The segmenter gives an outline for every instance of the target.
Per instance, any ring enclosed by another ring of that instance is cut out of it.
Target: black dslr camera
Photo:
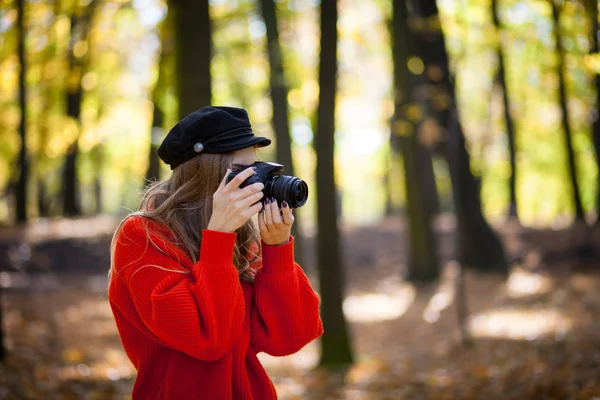
[[[264,184],[262,203],[267,198],[275,198],[279,205],[284,200],[292,208],[298,208],[302,206],[306,203],[308,196],[308,186],[304,181],[296,177],[281,175],[284,167],[280,164],[268,162],[256,162],[250,166],[256,167],[256,173],[251,177],[245,180],[239,187],[242,188],[255,183],[260,182]],[[238,174],[243,170],[234,170],[227,176],[226,183],[228,183]]]

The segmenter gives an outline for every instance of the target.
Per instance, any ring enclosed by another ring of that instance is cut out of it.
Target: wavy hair
[[[120,223],[113,236],[111,244],[111,266],[109,272],[109,281],[114,269],[114,251],[121,228],[127,219],[133,216],[140,216],[165,226],[171,233],[170,238],[162,237],[160,238],[173,244],[184,251],[195,264],[199,259],[201,240],[201,231],[207,227],[212,214],[213,195],[233,161],[233,153],[220,153],[214,154],[206,153],[191,159],[174,169],[172,174],[168,179],[151,183],[145,188],[138,210],[130,214]],[[254,223],[251,219],[236,231],[236,241],[234,249],[233,260],[242,281],[253,282],[256,271],[251,267],[252,263],[260,259],[259,249],[260,237]],[[165,252],[151,240],[147,223],[146,227],[147,241],[160,251]],[[171,272],[186,273],[192,272],[185,268]]]

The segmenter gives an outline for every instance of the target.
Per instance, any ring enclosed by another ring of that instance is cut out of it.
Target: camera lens
[[[268,180],[265,186],[265,193],[266,197],[273,197],[280,203],[285,200],[292,208],[298,208],[302,206],[306,203],[308,196],[308,187],[306,183],[299,178],[291,176],[277,175]]]

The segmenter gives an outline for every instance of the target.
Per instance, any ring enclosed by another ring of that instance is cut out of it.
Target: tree
[[[502,45],[502,27],[499,19],[498,4],[498,0],[492,0],[491,4],[492,18],[498,37],[497,49],[498,67],[497,75],[495,80],[502,91],[504,111],[504,116],[509,149],[509,157],[511,169],[509,180],[509,191],[510,195],[509,202],[509,216],[518,218],[518,214],[516,192],[516,178],[517,170],[516,165],[515,128],[511,112],[510,98],[507,86],[504,53]]]
[[[406,209],[408,224],[410,257],[409,264],[409,279],[416,281],[432,281],[438,278],[440,270],[434,233],[432,227],[432,210],[427,205],[427,195],[422,173],[427,170],[420,168],[419,158],[428,159],[422,154],[429,151],[419,142],[418,135],[424,120],[424,114],[420,105],[415,100],[416,95],[412,75],[408,68],[409,56],[414,53],[412,46],[413,42],[408,27],[408,10],[406,0],[393,0],[392,33],[392,49],[394,80],[394,98],[395,108],[391,125],[392,135],[396,138],[402,153],[405,179]],[[431,157],[428,162],[431,166]]]
[[[335,101],[337,82],[337,1],[321,1],[321,22],[319,80],[320,92],[316,120],[314,146],[317,157],[316,181],[317,197],[317,221],[318,225],[317,242],[317,264],[320,283],[321,302],[321,311],[324,327],[324,333],[321,340],[322,354],[320,364],[327,367],[343,366],[349,364],[353,361],[342,305],[343,299],[344,273],[341,256],[339,229],[337,223],[337,211],[334,163],[335,125]]]
[[[21,143],[18,162],[19,166],[19,175],[16,187],[16,222],[23,223],[27,221],[27,206],[28,202],[27,195],[28,171],[26,126],[27,120],[26,81],[26,74],[27,66],[26,62],[25,41],[26,34],[24,24],[24,8],[25,10],[24,0],[17,0],[17,10],[18,14],[17,25],[17,30],[18,54],[20,67],[19,78],[19,100],[21,115],[19,128]]]
[[[287,175],[295,175],[292,153],[289,124],[288,101],[288,94],[289,90],[283,67],[283,54],[280,43],[276,9],[275,4],[273,0],[260,0],[260,6],[267,33],[267,50],[270,69],[270,92],[273,110],[272,123],[272,127],[275,135],[276,149],[276,157],[278,161],[285,166]],[[292,233],[296,239],[295,244],[296,259],[302,266],[302,244],[299,221],[296,219]]]
[[[174,19],[176,50],[176,68],[178,81],[177,83],[179,103],[179,117],[183,118],[198,109],[211,104],[211,78],[210,67],[212,51],[211,36],[211,24],[209,10],[209,0],[175,0],[169,3],[174,15]]]
[[[66,216],[76,216],[82,214],[79,196],[79,183],[77,169],[78,148],[81,131],[81,107],[83,95],[82,78],[87,69],[89,49],[89,33],[91,29],[93,16],[100,0],[92,0],[81,11],[76,4],[73,8],[70,19],[70,38],[68,56],[69,71],[66,92],[66,114],[76,126],[77,133],[75,138],[68,147],[66,154],[63,170],[63,211]]]
[[[508,266],[502,244],[483,216],[480,195],[480,181],[471,173],[470,158],[466,148],[466,141],[459,118],[454,85],[450,72],[448,56],[445,45],[445,38],[441,27],[436,0],[426,0],[418,1],[412,0],[410,8],[416,20],[411,23],[414,32],[415,46],[425,66],[425,87],[416,90],[428,95],[421,100],[427,104],[440,127],[445,130],[445,137],[439,148],[448,163],[452,188],[453,202],[458,224],[458,259],[464,264],[481,270],[507,272]]]
[[[166,71],[167,65],[167,59],[171,57],[173,52],[173,41],[171,37],[168,33],[173,29],[171,22],[171,17],[172,13],[168,12],[160,28],[159,33],[161,44],[161,49],[159,54],[158,71],[158,76],[152,94],[153,111],[152,118],[152,124],[150,134],[149,160],[145,178],[145,185],[155,181],[160,180],[160,160],[157,153],[158,147],[163,136],[163,127],[165,118],[165,114],[162,105],[164,94],[168,84]]]
[[[600,86],[600,74],[596,72],[594,74],[594,83],[596,90],[596,96],[595,107],[592,107],[592,133],[595,150],[596,160],[599,170],[600,168]],[[598,0],[585,0],[585,5],[591,24],[591,39],[590,54],[598,54],[600,51],[599,42],[600,28],[598,18]],[[600,176],[597,183],[596,212],[599,217],[597,221],[600,221]]]
[[[554,0],[550,0],[552,11],[552,15],[555,40],[555,45],[557,60],[557,70],[559,85],[558,101],[562,112],[561,121],[567,155],[569,177],[572,188],[571,196],[575,209],[575,218],[578,220],[584,220],[585,214],[582,204],[579,187],[577,180],[577,168],[574,151],[572,143],[572,135],[569,120],[569,111],[567,103],[566,75],[565,64],[565,51],[562,44],[562,37],[560,25],[560,11],[558,6]]]

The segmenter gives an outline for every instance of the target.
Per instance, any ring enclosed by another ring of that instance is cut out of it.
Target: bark
[[[86,40],[89,48],[89,32],[91,28],[93,16],[99,0],[92,0],[86,7],[80,16],[74,9],[71,19],[70,35],[69,58],[69,75],[66,92],[66,116],[74,120],[77,125],[77,134],[75,139],[68,147],[66,154],[63,170],[63,213],[67,216],[79,216],[82,212],[80,203],[79,182],[77,168],[77,160],[79,151],[78,147],[78,143],[81,127],[81,122],[80,118],[83,93],[81,82],[82,77],[87,67],[87,54],[79,58],[74,55],[74,47],[78,40]]]
[[[600,74],[594,72],[594,85],[596,89],[596,94],[595,107],[592,108],[592,113],[591,117],[592,123],[592,133],[598,170],[600,170]],[[600,52],[599,43],[600,28],[598,18],[598,0],[585,0],[586,9],[591,23],[591,43],[590,54],[597,54]],[[596,213],[598,217],[597,222],[600,222],[600,175],[599,173],[597,184],[596,209]]]
[[[285,77],[283,65],[283,54],[279,38],[279,32],[277,19],[276,6],[273,0],[260,0],[260,7],[266,28],[267,38],[267,50],[270,69],[270,94],[273,108],[272,127],[275,135],[276,153],[276,157],[277,161],[285,166],[285,171],[287,175],[295,176],[290,135],[288,105],[288,95],[289,89],[287,81]],[[303,265],[302,253],[303,247],[299,219],[296,220],[292,228],[292,234],[295,238],[295,257],[299,264]]]
[[[27,211],[28,198],[27,193],[27,185],[29,172],[28,168],[26,127],[27,119],[26,82],[26,70],[27,70],[25,45],[26,33],[24,23],[24,13],[25,7],[24,0],[17,0],[17,7],[18,17],[17,21],[18,39],[18,55],[20,67],[19,78],[19,102],[21,114],[19,126],[19,130],[21,142],[18,160],[19,170],[19,175],[16,187],[16,196],[15,200],[16,206],[16,221],[19,223],[24,223],[28,220]]]
[[[93,191],[94,189],[94,206],[95,204],[94,213],[97,215],[102,213],[103,208],[102,197],[102,167],[104,160],[104,145],[100,143],[95,146],[91,151],[91,158],[95,166],[95,173]]]
[[[211,104],[211,78],[210,67],[212,51],[211,36],[211,24],[209,12],[209,0],[176,0],[168,4],[174,8],[174,20],[176,47],[176,67],[178,80],[177,84],[179,101],[179,117],[183,118],[198,109]]]
[[[556,52],[558,60],[557,65],[557,72],[559,79],[559,104],[562,112],[561,123],[563,131],[568,164],[568,171],[572,189],[571,195],[575,210],[575,219],[585,221],[585,213],[582,205],[579,187],[577,180],[578,175],[575,155],[572,143],[572,135],[569,120],[570,116],[567,101],[566,77],[565,60],[565,52],[561,42],[560,13],[559,7],[554,0],[551,0]]]
[[[324,327],[324,333],[321,339],[322,352],[320,366],[333,367],[351,364],[353,360],[343,308],[344,269],[341,257],[340,234],[337,222],[335,173],[334,165],[335,105],[337,70],[337,1],[321,1],[321,23],[319,81],[320,89],[314,145],[317,156],[316,181],[317,195],[317,219],[318,223],[317,244],[317,264],[320,282],[321,304],[321,311]]]
[[[160,160],[157,151],[163,136],[163,132],[164,114],[159,102],[157,100],[153,100],[153,114],[152,125],[150,134],[151,134],[149,149],[149,161],[145,179],[146,185],[152,182],[160,180]]]
[[[493,232],[482,213],[480,194],[480,181],[471,173],[469,153],[466,148],[466,141],[459,118],[456,102],[454,84],[450,74],[448,55],[445,46],[445,39],[440,27],[438,10],[435,0],[412,0],[411,10],[424,24],[413,24],[424,28],[414,28],[416,48],[426,67],[425,75],[427,80],[426,86],[420,89],[441,128],[445,130],[445,137],[439,148],[448,163],[452,186],[453,200],[458,226],[458,257],[461,263],[481,270],[507,272],[508,266],[502,245],[497,235]]]
[[[514,122],[511,113],[510,99],[506,81],[506,73],[503,46],[502,48],[501,30],[502,30],[498,12],[498,0],[492,0],[491,6],[493,23],[498,34],[498,45],[497,49],[498,65],[496,80],[502,91],[505,123],[509,149],[509,159],[511,168],[511,172],[509,178],[509,216],[518,218],[518,213],[516,193],[516,180],[517,170],[516,166],[515,129]]]
[[[6,358],[7,352],[5,340],[4,316],[3,309],[3,289],[0,284],[0,363],[4,362]],[[21,0],[19,1],[25,1]]]
[[[417,154],[417,160],[420,170],[419,172],[421,181],[423,182],[425,195],[423,200],[427,210],[431,215],[440,213],[440,203],[433,166],[433,160],[434,146],[430,147],[418,141],[417,143],[421,149]],[[392,203],[391,194],[391,186],[390,182],[396,178],[392,172],[394,170],[390,167],[386,172],[385,184],[386,196],[386,215],[392,215],[397,211]],[[395,163],[396,159],[401,159],[401,148],[400,139],[396,136],[392,134],[390,137],[390,147],[392,152],[391,161]],[[411,81],[410,83],[413,87],[421,83],[422,80],[407,71],[408,76]],[[390,36],[393,41],[394,33],[394,22],[392,18],[389,28]],[[410,34],[408,28],[406,34]],[[413,49],[412,54],[415,54]]]
[[[384,189],[385,202],[385,206],[384,211],[386,217],[390,217],[396,213],[395,207],[392,196],[393,186],[393,179],[395,178],[393,172],[393,166],[395,155],[396,157],[395,151],[391,151],[386,155],[384,175],[382,179],[382,185]]]
[[[408,27],[408,10],[406,0],[393,0],[393,20],[392,51],[394,76],[395,110],[392,122],[392,134],[397,138],[402,155],[404,168],[406,201],[406,215],[408,220],[409,244],[409,279],[413,281],[435,281],[439,276],[440,267],[437,255],[436,242],[432,226],[433,213],[429,204],[426,189],[426,180],[422,174],[424,170],[421,160],[427,160],[431,167],[431,158],[424,155],[430,151],[418,142],[418,132],[423,122],[423,118],[416,120],[409,118],[406,111],[411,107],[417,107],[415,89],[411,73],[408,69],[408,60],[413,53],[411,36]]]
[[[161,50],[159,56],[158,71],[158,75],[156,83],[152,93],[153,111],[152,121],[150,133],[149,160],[145,178],[145,184],[160,180],[160,160],[157,151],[163,137],[164,113],[162,106],[162,98],[164,91],[166,75],[165,71],[167,58],[172,51],[170,43],[167,43],[165,32],[167,27],[163,26],[161,32]],[[165,19],[165,25],[169,20],[169,14]]]

